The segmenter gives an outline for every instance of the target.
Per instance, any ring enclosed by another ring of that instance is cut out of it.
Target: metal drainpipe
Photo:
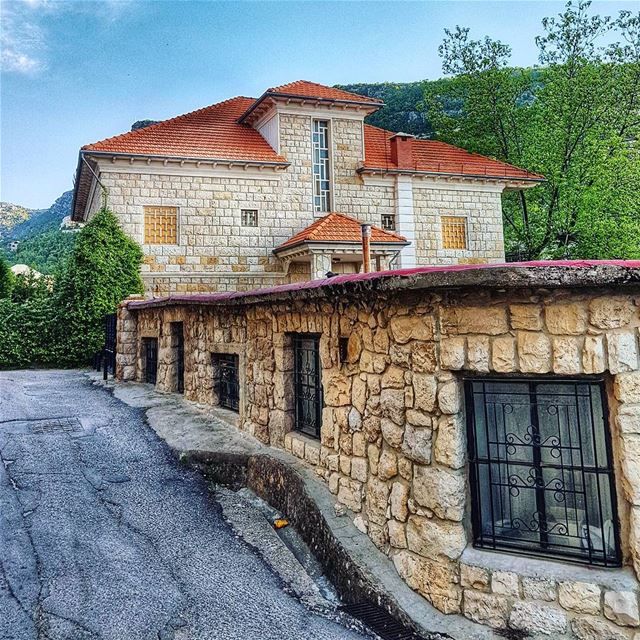
[[[371,229],[371,225],[366,223],[361,224],[362,242],[363,264],[363,271],[368,274],[371,270],[370,265],[371,256],[370,258],[370,245]]]

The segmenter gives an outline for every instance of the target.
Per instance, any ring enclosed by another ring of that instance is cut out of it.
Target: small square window
[[[177,244],[178,240],[177,229],[177,216],[178,212],[177,207],[151,206],[144,206],[144,244]]]
[[[381,214],[381,226],[383,230],[390,231],[396,231],[396,219],[394,214]]]
[[[241,209],[241,223],[243,227],[258,227],[258,211],[253,209]]]
[[[466,217],[458,216],[442,216],[441,220],[442,230],[442,243],[444,249],[453,249],[464,250],[468,248],[467,239],[467,224]]]

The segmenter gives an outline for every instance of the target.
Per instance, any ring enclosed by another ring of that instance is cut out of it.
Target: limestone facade
[[[143,380],[142,337],[159,338],[158,390],[174,391],[175,374],[170,322],[182,321],[185,333],[185,397],[199,403],[216,404],[212,353],[238,353],[240,381],[239,427],[269,445],[286,449],[313,467],[357,527],[391,558],[402,579],[440,611],[460,614],[490,627],[587,640],[610,638],[636,640],[640,637],[638,600],[640,567],[640,287],[615,290],[605,286],[593,288],[399,290],[366,294],[334,291],[324,296],[239,301],[233,305],[209,304],[150,307],[120,306],[117,375],[124,380]],[[621,568],[588,567],[546,558],[527,559],[502,552],[474,549],[472,539],[464,380],[485,373],[507,380],[530,375],[569,378],[595,376],[603,380],[608,406],[607,426],[612,446],[622,560]],[[319,440],[294,432],[292,335],[318,335],[324,403]]]
[[[280,154],[291,164],[283,169],[198,166],[195,162],[164,162],[139,158],[95,158],[97,175],[108,193],[107,202],[121,222],[123,230],[143,246],[144,258],[142,274],[148,296],[211,291],[246,290],[300,280],[312,272],[309,263],[284,264],[273,253],[273,249],[326,213],[313,211],[312,170],[312,115],[281,109],[276,116]],[[496,179],[444,178],[419,176],[361,175],[357,171],[364,158],[363,116],[340,116],[328,111],[314,115],[330,120],[332,209],[381,227],[383,214],[394,216],[398,233],[405,234],[412,244],[402,251],[392,267],[473,262],[499,262],[504,260],[501,214],[501,194],[507,183]],[[144,206],[177,207],[178,240],[177,244],[144,244]],[[443,250],[440,221],[441,215],[461,215],[467,222],[468,250]],[[102,206],[103,196],[96,182],[88,206],[89,217]],[[241,226],[242,209],[258,210],[258,227]]]

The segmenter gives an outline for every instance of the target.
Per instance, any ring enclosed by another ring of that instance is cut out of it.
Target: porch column
[[[311,277],[313,280],[326,278],[326,273],[331,270],[332,262],[332,254],[325,252],[313,252],[311,255]]]

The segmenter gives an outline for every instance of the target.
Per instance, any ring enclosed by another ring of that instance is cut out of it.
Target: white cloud
[[[55,13],[89,13],[99,20],[115,21],[133,4],[133,0],[103,0],[99,1],[71,0],[0,0],[0,68],[2,72],[22,74],[35,74],[45,69],[47,65],[47,43],[46,16]]]

